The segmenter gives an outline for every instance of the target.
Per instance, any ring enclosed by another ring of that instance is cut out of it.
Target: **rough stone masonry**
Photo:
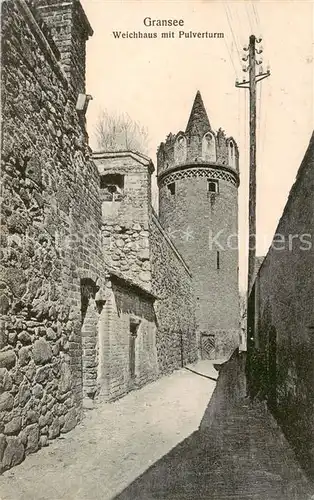
[[[80,421],[83,398],[112,400],[196,358],[197,353],[191,273],[151,209],[150,183],[151,171],[150,162],[135,154],[135,164],[143,177],[143,183],[133,183],[130,152],[125,175],[125,191],[119,202],[122,211],[133,207],[133,216],[127,226],[120,216],[111,227],[109,206],[105,205],[101,171],[93,160],[87,141],[84,115],[76,110],[78,94],[85,94],[85,44],[92,30],[78,0],[29,2],[17,0],[2,2],[2,92],[3,114],[2,145],[2,181],[0,299],[1,326],[0,341],[0,471],[9,469],[62,433],[70,430]],[[108,243],[113,233],[115,250],[111,253]],[[142,240],[146,242],[139,251],[134,243]],[[114,160],[110,159],[106,168],[115,169]]]
[[[75,109],[76,93],[58,61],[58,49],[45,35],[24,1],[2,3],[2,84],[3,112],[2,179],[1,282],[0,393],[0,450],[1,468],[6,469],[22,461],[24,456],[47,444],[48,440],[72,429],[77,423],[81,401],[81,301],[80,280],[85,277],[95,280],[100,279],[102,267],[101,241],[99,229],[100,207],[97,201],[99,182],[97,169],[90,159],[90,151],[85,141],[85,129]]]

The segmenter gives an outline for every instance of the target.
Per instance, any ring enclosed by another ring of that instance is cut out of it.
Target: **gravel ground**
[[[183,440],[197,430],[215,386],[215,381],[190,371],[181,369],[111,404],[101,404],[95,409],[87,412],[84,420],[76,429],[51,443],[49,447],[42,449],[38,453],[28,456],[22,464],[4,473],[0,478],[0,500],[102,500],[111,499],[124,489],[152,465]],[[218,374],[211,361],[201,361],[190,367],[196,372],[215,378]]]

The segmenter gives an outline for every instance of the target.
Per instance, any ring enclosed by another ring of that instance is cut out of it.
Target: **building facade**
[[[151,343],[151,361],[148,372],[137,380],[145,383],[155,378],[162,373],[167,373],[196,359],[197,355],[195,328],[195,311],[191,272],[171,240],[162,227],[151,205],[151,179],[154,168],[152,161],[138,152],[126,151],[117,152],[97,152],[92,155],[100,177],[100,195],[102,215],[101,225],[103,258],[107,269],[130,284],[136,284],[138,292],[147,297],[151,297],[153,307],[150,317],[155,326],[154,334]],[[114,332],[114,328],[119,325],[114,321],[109,336],[109,341]],[[107,364],[110,376],[112,363],[110,354]],[[130,330],[126,329],[125,334],[127,343]],[[129,302],[127,309],[134,314]],[[127,353],[123,363],[128,364]],[[142,343],[139,338],[135,344]]]
[[[228,138],[220,128],[216,134],[212,129],[202,100],[201,93],[197,92],[185,132],[179,132],[175,135],[170,134],[164,143],[159,146],[157,157],[157,169],[159,192],[159,216],[161,224],[172,236],[178,249],[191,270],[196,304],[196,318],[200,352],[202,356],[223,356],[239,345],[239,326],[238,255],[238,207],[239,161],[238,148],[233,138]]]
[[[198,282],[197,292],[205,311],[205,295],[209,289],[212,302],[218,278],[211,274],[212,286],[203,283],[197,268],[194,280],[192,256],[168,233],[165,206],[159,218],[151,207],[151,177],[154,167],[150,159],[137,152],[130,151],[91,153],[85,126],[85,112],[89,97],[85,88],[85,44],[93,31],[78,0],[7,1],[2,2],[2,93],[3,115],[2,140],[2,182],[0,280],[0,470],[9,469],[62,433],[69,431],[80,421],[84,402],[91,406],[95,398],[112,401],[166,373],[195,361],[199,353],[196,323],[197,306],[194,288]],[[229,211],[236,209],[236,190],[238,176],[236,168],[220,165],[219,170],[225,177],[220,186],[222,197],[205,197],[211,208],[211,218],[224,198]],[[228,148],[223,133],[219,132],[219,158],[227,163]],[[219,331],[229,331],[232,323],[222,318]],[[209,316],[201,316],[203,330]],[[197,264],[201,264],[200,249],[196,253]],[[226,285],[225,293],[229,302],[229,290]],[[211,327],[218,325],[211,319]]]

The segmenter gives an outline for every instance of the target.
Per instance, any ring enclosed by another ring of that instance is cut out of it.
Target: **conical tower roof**
[[[193,135],[198,135],[203,136],[207,131],[211,130],[210,123],[204,105],[201,95],[200,91],[197,91],[192,108],[188,123],[186,129],[186,134]]]

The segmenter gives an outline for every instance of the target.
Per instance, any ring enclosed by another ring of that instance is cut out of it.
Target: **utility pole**
[[[248,61],[248,67],[242,68],[245,72],[249,71],[249,78],[247,82],[244,77],[242,82],[236,81],[235,87],[249,89],[249,104],[250,118],[249,122],[250,134],[249,177],[249,237],[248,260],[248,297],[253,284],[253,278],[255,265],[256,251],[256,87],[258,82],[270,75],[270,71],[263,73],[262,66],[256,75],[256,66],[263,62],[256,60],[256,54],[261,54],[263,50],[256,48],[256,44],[258,44],[263,40],[260,38],[258,39],[252,34],[249,39],[249,46],[243,49],[249,53],[242,58],[243,61]]]

